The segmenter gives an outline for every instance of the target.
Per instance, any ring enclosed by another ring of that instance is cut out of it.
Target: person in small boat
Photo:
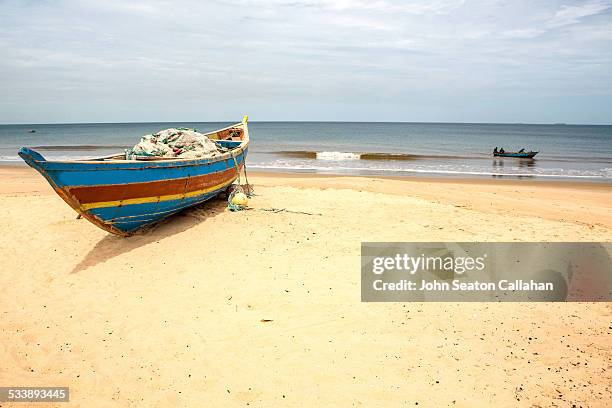
[[[494,154],[498,153],[498,147],[496,146],[493,151]]]
[[[521,149],[520,149],[518,153],[524,153],[525,151],[525,149],[523,148]]]
[[[505,153],[505,151],[503,147],[501,149],[500,147],[499,153],[503,153],[501,154]]]

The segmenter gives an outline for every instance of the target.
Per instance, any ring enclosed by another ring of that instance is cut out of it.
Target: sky
[[[413,1],[371,0],[291,0],[157,1],[135,2],[128,0],[0,1],[0,123],[40,123],[240,120],[246,112],[254,120],[271,120],[546,123],[612,124],[612,1],[483,0]]]

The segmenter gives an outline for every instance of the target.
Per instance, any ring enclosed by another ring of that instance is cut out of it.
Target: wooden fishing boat
[[[528,152],[505,152],[501,153],[499,152],[495,152],[493,153],[494,157],[502,157],[523,158],[533,158],[539,152],[535,151],[536,152],[532,151]]]
[[[83,217],[99,227],[114,234],[126,236],[146,225],[152,224],[184,209],[204,202],[227,190],[238,177],[245,163],[249,143],[248,118],[246,115],[242,122],[204,135],[229,150],[214,158],[182,159],[126,160],[123,153],[94,159],[67,161],[49,161],[36,151],[25,147],[20,149],[19,154],[26,163],[42,174],[62,199]]]

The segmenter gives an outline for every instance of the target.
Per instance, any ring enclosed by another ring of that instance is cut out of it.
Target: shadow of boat
[[[179,234],[188,230],[223,212],[226,208],[228,201],[221,195],[201,204],[184,210],[134,234],[128,237],[123,237],[112,234],[108,234],[98,242],[72,270],[70,273],[75,274],[126,253],[151,243]]]

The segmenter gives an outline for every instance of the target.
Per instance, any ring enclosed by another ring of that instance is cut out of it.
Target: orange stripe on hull
[[[235,178],[237,173],[235,167],[224,171],[194,177],[165,180],[151,182],[120,184],[116,185],[90,186],[73,187],[67,189],[68,195],[72,197],[81,204],[127,200],[146,197],[175,195],[182,194],[205,189],[227,182]]]

